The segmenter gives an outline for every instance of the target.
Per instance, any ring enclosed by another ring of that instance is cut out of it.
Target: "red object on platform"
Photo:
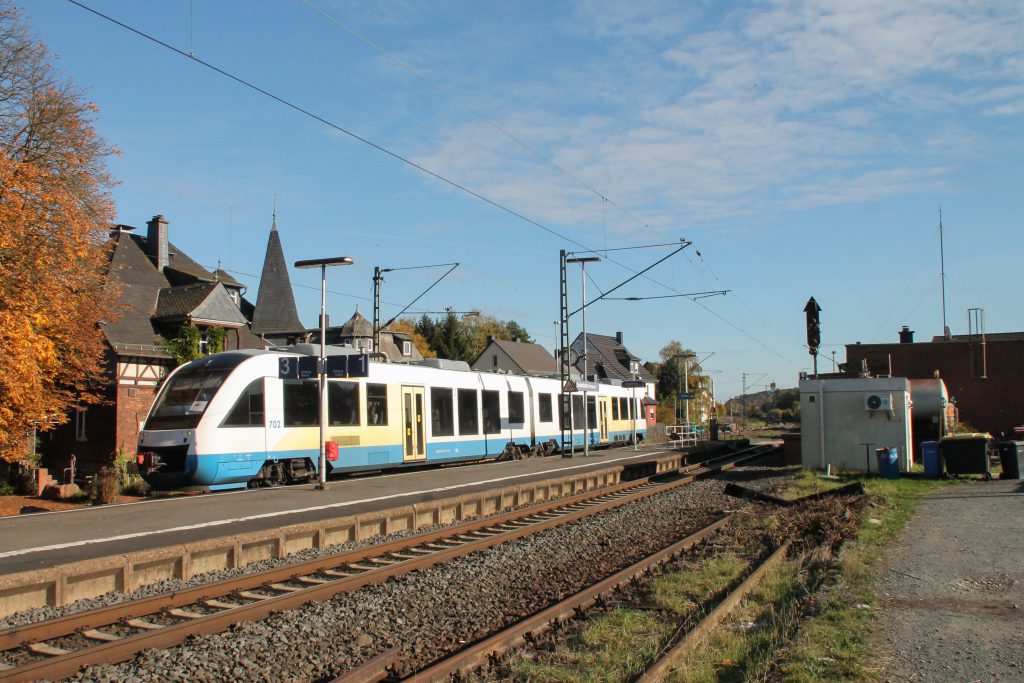
[[[332,462],[337,461],[339,457],[339,446],[338,442],[330,441],[325,442],[327,459]]]

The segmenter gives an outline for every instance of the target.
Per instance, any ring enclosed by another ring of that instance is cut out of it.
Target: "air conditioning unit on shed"
[[[865,408],[870,411],[885,411],[892,412],[893,408],[893,400],[891,394],[872,393],[867,393],[864,398]]]

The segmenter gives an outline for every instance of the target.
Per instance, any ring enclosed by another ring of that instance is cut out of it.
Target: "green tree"
[[[469,338],[465,326],[453,312],[449,311],[445,317],[436,325],[434,349],[438,358],[471,362],[473,358]]]

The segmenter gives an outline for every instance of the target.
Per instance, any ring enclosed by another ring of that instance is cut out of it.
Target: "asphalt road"
[[[886,681],[1024,681],[1024,481],[1009,480],[966,484],[947,489],[923,502],[906,528],[877,581],[882,610],[881,648],[889,652]]]

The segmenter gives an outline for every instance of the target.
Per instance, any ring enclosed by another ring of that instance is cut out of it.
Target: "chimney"
[[[615,337],[617,344],[622,345],[623,345],[623,332],[620,331],[616,332]]]
[[[147,224],[148,229],[147,236],[146,251],[158,270],[162,271],[169,263],[168,228],[169,222],[161,215],[156,215]]]
[[[910,330],[908,326],[904,325],[899,332],[899,344],[912,344],[913,342],[914,331]]]
[[[494,336],[492,335],[487,335],[486,341],[488,345],[492,344],[495,340]]]

